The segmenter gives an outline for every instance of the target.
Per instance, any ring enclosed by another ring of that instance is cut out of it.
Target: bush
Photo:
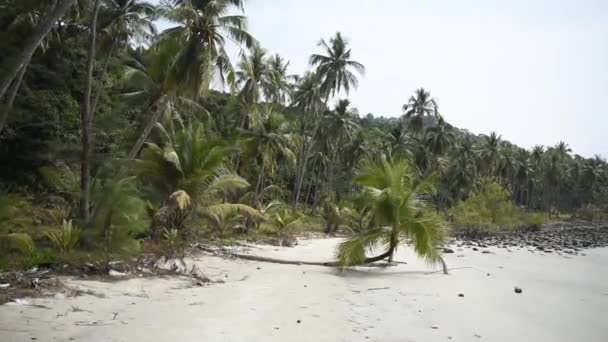
[[[478,185],[477,190],[472,193],[467,200],[459,202],[457,206],[451,212],[454,220],[454,224],[458,231],[463,232],[471,231],[474,233],[492,233],[496,232],[500,229],[514,229],[524,225],[524,215],[520,209],[513,203],[509,200],[508,192],[498,184],[488,180],[484,180]]]
[[[590,205],[589,205],[575,211],[572,216],[572,218],[582,220],[595,222],[604,221],[608,221],[608,209],[603,209]]]
[[[46,233],[54,248],[58,251],[64,256],[66,256],[72,252],[74,248],[78,243],[80,239],[80,229],[76,228],[73,228],[71,220],[66,222],[64,219],[62,229],[57,231],[51,231]]]

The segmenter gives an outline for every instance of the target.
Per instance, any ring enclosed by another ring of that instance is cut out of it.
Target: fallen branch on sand
[[[337,261],[321,262],[317,262],[293,260],[289,260],[266,257],[238,253],[227,249],[216,249],[199,245],[197,246],[200,250],[218,255],[219,254],[246,260],[263,262],[280,264],[297,265],[319,266],[328,267],[337,267],[341,265]],[[374,257],[366,258],[363,265],[367,265],[388,258],[391,252],[387,252]],[[442,257],[441,261],[444,274],[448,274],[448,269]]]

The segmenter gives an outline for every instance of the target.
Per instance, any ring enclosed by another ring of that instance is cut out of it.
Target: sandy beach
[[[455,253],[444,255],[452,273],[446,276],[416,258],[410,249],[401,248],[396,259],[408,263],[389,267],[362,267],[344,272],[328,267],[286,265],[225,259],[212,256],[201,256],[193,259],[210,278],[226,282],[191,288],[189,279],[172,278],[150,279],[137,278],[118,282],[105,282],[65,279],[66,285],[98,294],[67,298],[62,294],[25,302],[41,306],[21,305],[11,303],[0,306],[0,341],[354,341],[608,341],[606,319],[608,305],[608,248],[587,249],[582,256],[569,256],[552,253],[532,253],[527,250],[488,248],[489,253],[467,249],[461,251],[453,245]],[[331,260],[338,239],[302,240],[294,249],[263,246],[253,247],[247,253],[286,259],[318,261]],[[513,292],[516,285],[524,291],[519,294]]]

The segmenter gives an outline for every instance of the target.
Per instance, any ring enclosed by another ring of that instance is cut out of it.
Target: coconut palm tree
[[[268,78],[265,90],[265,96],[268,101],[275,104],[284,105],[287,101],[287,99],[291,97],[294,86],[291,82],[295,80],[295,76],[288,74],[289,61],[284,60],[279,54],[275,54],[267,60]]]
[[[179,25],[165,30],[160,36],[156,48],[178,48],[172,63],[166,67],[170,69],[167,81],[171,87],[176,87],[178,91],[186,92],[196,96],[208,89],[210,83],[215,75],[223,82],[227,82],[231,87],[235,81],[235,73],[226,49],[226,41],[230,40],[239,47],[244,45],[248,48],[253,48],[258,43],[247,31],[247,18],[242,15],[230,13],[243,10],[243,0],[202,0],[192,1],[173,1],[174,7],[163,8],[162,14],[165,18]]]
[[[247,31],[247,21],[245,16],[229,14],[236,9],[243,10],[243,0],[173,0],[174,7],[164,7],[161,12],[164,17],[179,25],[161,32],[156,43],[152,48],[156,54],[164,57],[157,60],[162,61],[158,67],[167,68],[161,89],[163,94],[169,94],[173,96],[182,93],[197,96],[207,91],[214,76],[218,76],[221,81],[233,85],[235,81],[235,73],[226,49],[226,40],[234,41],[238,46],[244,45],[250,49],[258,43]],[[129,154],[130,158],[134,159],[163,112],[155,111],[148,119],[140,135]]]
[[[439,116],[437,123],[433,126],[428,128],[425,135],[425,139],[426,143],[429,147],[429,149],[435,156],[440,156],[447,152],[449,148],[452,144],[455,137],[453,132],[448,126],[442,116]]]
[[[332,191],[334,186],[335,173],[336,165],[340,165],[343,159],[340,152],[346,147],[351,139],[354,132],[358,127],[355,116],[349,109],[350,101],[346,99],[342,99],[338,103],[333,111],[326,112],[322,119],[323,125],[323,129],[321,129],[321,139],[325,141],[325,147],[330,158],[330,164],[327,170],[328,174],[328,191]]]
[[[440,247],[445,240],[446,234],[446,224],[433,208],[424,200],[424,196],[433,191],[433,180],[429,178],[417,184],[411,168],[406,161],[400,160],[389,162],[384,157],[379,160],[363,160],[359,167],[354,181],[363,188],[363,192],[369,197],[373,223],[375,227],[343,242],[338,246],[337,255],[340,264],[344,266],[358,265],[387,258],[392,261],[395,252],[401,242],[410,240],[416,253],[430,263],[438,263],[443,261],[441,256]],[[365,252],[376,250],[380,245],[385,251],[377,257],[367,258]],[[448,271],[444,263],[444,272]]]
[[[303,181],[307,169],[307,165],[311,155],[313,146],[318,132],[319,126],[317,123],[319,118],[319,113],[324,110],[325,106],[322,99],[323,95],[321,91],[321,78],[317,73],[307,72],[299,81],[291,105],[305,115],[299,121],[300,124],[298,130],[302,141],[297,156],[296,176],[293,197],[293,206],[296,210],[299,200]]]
[[[223,234],[226,227],[230,226],[245,215],[259,216],[256,210],[244,204],[232,203],[217,203],[218,199],[224,199],[227,193],[235,190],[248,188],[249,184],[246,180],[229,169],[230,156],[239,150],[225,145],[224,141],[205,130],[202,124],[196,122],[187,124],[175,133],[161,125],[157,125],[163,139],[163,144],[157,144],[148,142],[142,151],[141,158],[137,160],[139,175],[148,191],[147,197],[153,199],[158,203],[165,202],[169,195],[181,191],[185,192],[192,201],[194,214],[200,216],[217,229],[219,235]],[[158,212],[166,212],[166,206],[159,209]],[[156,232],[163,227],[154,227]]]
[[[44,17],[47,8],[38,6],[40,4],[30,3],[22,3],[19,11],[6,26],[6,32],[12,31],[19,32],[23,30],[30,31],[39,24]],[[11,111],[29,65],[34,53],[26,58],[19,69],[17,74],[10,84],[10,88],[7,89],[6,98],[2,106],[2,96],[0,96],[0,133],[1,133]],[[40,41],[39,48],[44,52],[48,46],[49,42],[58,35],[53,34],[54,29],[52,27],[48,34]],[[4,6],[0,6],[0,10],[12,7],[15,9],[17,4],[12,0],[5,2]],[[20,34],[15,33],[16,36]]]
[[[267,87],[268,77],[268,67],[266,59],[266,51],[260,47],[255,46],[251,51],[250,54],[244,54],[241,56],[241,60],[238,66],[240,70],[236,71],[237,80],[237,84],[240,88],[239,95],[246,104],[251,105],[258,103],[261,99],[264,92]]]
[[[438,107],[436,101],[432,98],[430,93],[423,88],[420,88],[416,90],[414,95],[409,98],[408,103],[403,105],[404,120],[405,118],[414,132],[420,132],[423,127],[423,118],[426,116],[438,116]]]
[[[3,98],[11,83],[16,79],[19,72],[25,66],[45,37],[76,1],[77,0],[53,0],[46,6],[45,14],[24,40],[22,45],[16,54],[8,57],[5,63],[5,67],[1,69],[0,78],[0,99]]]
[[[337,32],[334,37],[330,38],[328,43],[323,39],[317,44],[323,49],[325,54],[314,54],[310,56],[309,62],[312,67],[316,67],[316,71],[322,79],[321,84],[321,92],[325,98],[325,102],[332,96],[343,90],[348,94],[351,88],[357,88],[358,84],[358,80],[355,72],[363,75],[365,71],[365,67],[360,63],[351,59],[351,50],[348,46],[348,41],[344,39],[340,32]]]
[[[498,167],[499,158],[501,150],[501,136],[495,132],[491,132],[490,135],[485,137],[485,141],[480,152],[481,154],[480,156],[481,168],[486,176],[489,177],[496,174]]]
[[[264,187],[264,183],[266,174],[274,174],[280,156],[284,162],[284,167],[293,166],[295,162],[295,155],[292,150],[292,138],[290,126],[282,114],[275,112],[271,107],[266,107],[260,111],[256,111],[249,130],[243,130],[241,133],[243,139],[241,143],[244,149],[244,154],[251,157],[259,162],[258,178],[255,190],[255,202],[260,200],[259,196]]]

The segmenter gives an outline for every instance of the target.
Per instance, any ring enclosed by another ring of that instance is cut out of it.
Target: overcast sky
[[[316,43],[322,38],[328,38],[338,30],[348,38],[353,51],[352,57],[366,66],[367,72],[360,80],[360,87],[348,96],[362,115],[369,113],[379,116],[399,116],[401,108],[416,88],[423,87],[431,92],[448,122],[476,133],[498,132],[503,138],[525,147],[536,145],[553,145],[562,139],[571,145],[574,152],[588,157],[598,154],[608,158],[608,30],[608,0],[306,0],[247,0],[245,13],[249,18],[249,30],[270,53],[277,52],[291,60],[291,73],[300,73],[308,69],[308,56],[317,50]]]

